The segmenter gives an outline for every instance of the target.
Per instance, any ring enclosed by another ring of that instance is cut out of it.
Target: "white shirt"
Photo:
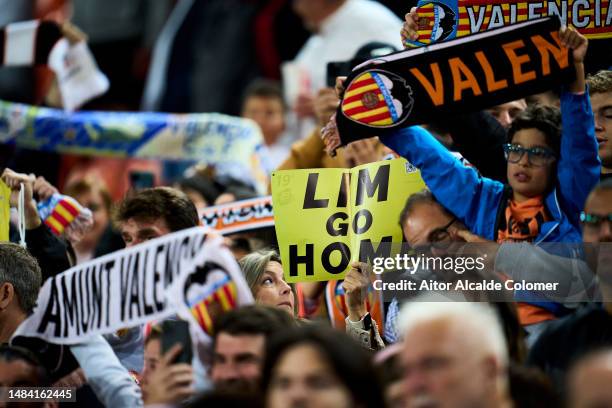
[[[327,62],[346,61],[352,59],[359,48],[370,42],[381,42],[393,45],[399,50],[403,48],[400,33],[402,22],[394,13],[378,2],[367,0],[347,0],[337,11],[323,21],[319,33],[311,36],[296,57],[295,62],[301,66],[310,76],[310,85],[313,96],[320,89],[326,86],[326,72]]]

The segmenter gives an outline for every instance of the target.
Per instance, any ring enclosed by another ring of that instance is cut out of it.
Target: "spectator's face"
[[[413,408],[426,407],[456,407],[475,408],[483,406],[487,388],[491,386],[493,373],[487,367],[487,360],[481,352],[465,338],[478,333],[467,333],[446,320],[437,320],[415,326],[406,336],[402,360],[407,407]]]
[[[171,232],[162,218],[148,221],[144,220],[138,220],[131,218],[121,224],[120,229],[121,235],[127,248],[131,247],[166,234]]]
[[[80,204],[92,211],[93,219],[94,222],[92,230],[87,233],[79,243],[81,245],[88,247],[92,247],[96,245],[107,227],[110,219],[109,211],[106,207],[102,196],[99,191],[93,190],[74,197]]]
[[[598,93],[591,95],[591,102],[592,108],[595,118],[595,129],[596,135],[599,145],[599,154],[603,167],[612,168],[612,92],[608,92],[606,93]]]
[[[261,366],[264,354],[265,338],[263,334],[250,334],[232,335],[221,331],[216,337],[215,346],[213,353],[213,360],[211,368],[211,378],[216,388],[235,390],[255,390],[261,374]]]
[[[272,408],[297,407],[304,408],[339,408],[356,406],[348,389],[340,380],[318,350],[311,345],[303,344],[289,349],[281,355],[272,372],[265,406]]]
[[[142,373],[142,385],[146,385],[150,376],[156,369],[159,362],[161,358],[161,343],[160,339],[156,338],[147,342],[144,351],[144,365]]]
[[[598,190],[589,195],[585,205],[584,212],[588,214],[607,217],[607,215],[612,213],[612,190],[606,189],[608,190]],[[589,243],[612,242],[612,224],[608,221],[604,221],[598,226],[592,226],[587,224],[583,226],[583,238],[584,242]]]
[[[262,131],[266,144],[271,145],[277,141],[284,129],[284,113],[282,101],[278,98],[272,97],[251,96],[246,100],[243,107],[242,116],[246,118],[251,119],[259,125]]]
[[[608,407],[612,406],[612,387],[609,386],[612,384],[612,358],[609,352],[607,354],[596,359],[592,359],[579,365],[573,371],[569,377],[570,405],[571,408],[591,408]]]
[[[463,241],[454,233],[461,229],[465,229],[462,223],[457,220],[451,224],[448,228],[444,229],[453,219],[450,214],[446,213],[440,205],[434,204],[417,204],[401,226],[406,240],[412,248],[417,248],[429,247],[432,243],[431,250],[434,255],[440,255],[442,254],[440,249],[448,243],[455,241]]]
[[[541,166],[537,166],[530,163],[528,158],[528,154],[524,152],[523,156],[518,163],[507,162],[507,175],[509,183],[512,188],[513,192],[525,197],[529,198],[543,195],[547,189],[550,181],[553,176],[554,162],[550,162]],[[512,144],[517,144],[524,148],[540,147],[550,149],[546,142],[546,138],[543,132],[534,128],[520,130],[515,133],[512,140]]]
[[[487,110],[493,117],[498,120],[503,127],[507,129],[510,125],[516,116],[521,112],[526,109],[527,105],[524,99],[521,99],[513,101],[493,107]]]
[[[291,286],[285,282],[283,275],[283,269],[280,263],[274,261],[269,262],[256,287],[255,294],[256,303],[280,308],[293,315],[295,298]]]

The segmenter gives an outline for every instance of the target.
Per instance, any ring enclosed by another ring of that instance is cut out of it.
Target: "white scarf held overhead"
[[[72,44],[63,36],[60,28],[55,22],[34,20],[9,24],[0,30],[0,61],[3,66],[23,66],[48,65],[55,73],[62,98],[63,108],[68,111],[73,111],[91,99],[96,97],[107,91],[109,87],[109,80],[99,69],[86,43],[82,41]]]

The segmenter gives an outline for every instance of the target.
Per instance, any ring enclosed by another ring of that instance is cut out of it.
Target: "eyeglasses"
[[[414,250],[418,253],[423,253],[428,252],[429,248],[442,249],[447,249],[450,245],[451,241],[450,238],[450,234],[448,230],[451,226],[457,219],[455,216],[449,223],[442,227],[437,228],[431,231],[428,236],[427,244],[414,247]]]
[[[588,214],[590,213],[581,212],[580,216],[580,220],[585,227],[596,228],[601,228],[602,223],[606,221],[612,225],[612,212],[606,215]]]
[[[541,147],[525,148],[519,145],[507,143],[503,147],[504,152],[507,161],[511,163],[517,163],[521,160],[525,153],[527,153],[528,161],[531,165],[538,166],[543,166],[552,162],[556,159],[555,154],[549,149]]]

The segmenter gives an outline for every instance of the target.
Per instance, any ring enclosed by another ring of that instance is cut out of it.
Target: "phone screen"
[[[166,320],[162,322],[162,339],[161,341],[162,353],[165,353],[177,343],[181,344],[182,348],[181,352],[175,360],[174,364],[183,363],[191,364],[193,355],[191,337],[189,331],[189,325],[186,321],[178,320]]]

